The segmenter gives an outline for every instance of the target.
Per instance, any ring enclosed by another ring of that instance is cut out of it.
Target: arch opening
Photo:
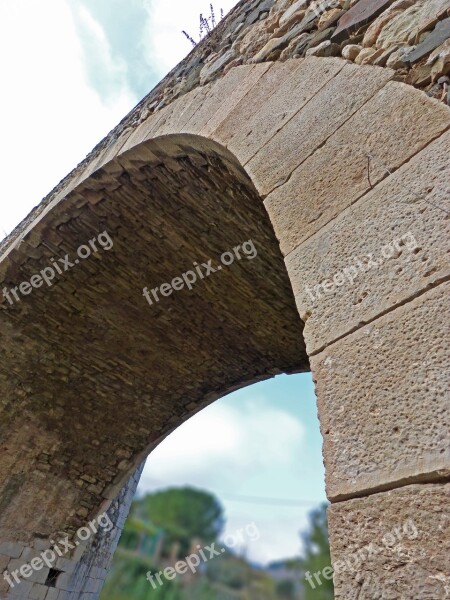
[[[40,273],[62,257],[69,257],[72,268],[13,304],[3,302],[2,334],[7,342],[2,348],[2,377],[7,399],[19,396],[20,402],[10,402],[1,429],[8,448],[3,460],[6,488],[19,471],[21,478],[1,517],[6,535],[27,542],[38,531],[49,535],[57,531],[73,531],[112,500],[152,447],[180,423],[212,401],[237,388],[278,374],[309,370],[300,321],[286,269],[270,220],[251,180],[233,156],[216,143],[193,135],[174,135],[146,142],[121,155],[92,175],[50,209],[37,215],[30,231],[6,251],[4,285],[10,289]],[[198,273],[195,283],[167,294],[167,286],[188,272]],[[27,509],[38,488],[42,503],[39,512],[32,517]],[[101,237],[111,242],[84,258],[85,250]],[[158,300],[150,303],[142,291],[159,288]],[[11,514],[22,515],[15,532],[10,530]],[[19,444],[25,450],[17,459]]]

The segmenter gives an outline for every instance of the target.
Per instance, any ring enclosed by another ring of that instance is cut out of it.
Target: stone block
[[[311,364],[315,382],[322,432],[324,439],[324,460],[327,468],[326,479],[328,497],[332,500],[340,500],[359,494],[378,491],[416,481],[430,481],[450,476],[450,450],[448,442],[450,427],[450,372],[448,356],[450,309],[448,298],[450,282],[438,286],[408,303],[392,311],[334,344],[312,358]]]
[[[449,4],[448,0],[416,0],[413,4],[395,17],[384,27],[377,39],[376,44],[378,48],[386,49],[394,45],[405,45],[408,43],[416,43],[416,39],[420,33],[425,32],[438,14],[442,14],[449,8]]]
[[[137,130],[146,129],[145,139],[152,138],[179,132],[182,128],[191,118],[198,108],[204,101],[211,86],[205,86],[196,89],[188,93],[177,99],[156,113],[158,119],[155,125],[148,127],[145,120],[138,128]]]
[[[333,36],[333,41],[342,41],[348,36],[350,32],[361,27],[370,20],[375,18],[388,8],[392,1],[393,0],[360,0],[354,4],[351,9],[346,12],[340,20],[337,28]]]
[[[239,138],[241,129],[248,127],[249,123],[258,118],[258,114],[262,107],[277,90],[279,90],[286,80],[290,80],[294,71],[300,67],[299,61],[290,60],[283,63],[268,63],[271,65],[269,69],[265,71],[258,81],[258,85],[252,87],[242,99],[226,116],[222,122],[218,123],[214,131],[211,127],[211,137],[215,140],[224,145],[228,146],[235,136]],[[257,112],[255,106],[259,107]]]
[[[335,600],[378,600],[382,599],[403,600],[443,600],[448,597],[450,581],[450,516],[448,510],[450,499],[450,484],[411,485],[387,492],[334,504],[328,510],[331,546],[334,568]]]
[[[311,57],[307,59],[289,61],[299,66],[291,72],[287,79],[283,75],[278,88],[272,88],[263,104],[255,105],[251,95],[240,104],[248,107],[245,114],[252,108],[253,115],[246,124],[242,118],[239,120],[240,128],[226,146],[238,157],[241,164],[246,164],[288,121],[304,106],[309,102],[325,84],[344,68],[346,63],[342,60],[337,58],[319,58]],[[275,65],[267,74],[266,77],[276,82],[279,65]],[[221,127],[227,127],[226,121]],[[253,181],[257,186],[257,178]],[[268,82],[264,77],[263,81]]]
[[[252,178],[260,194],[264,197],[277,187],[281,186],[291,177],[292,173],[331,136],[383,87],[394,74],[390,70],[373,67],[362,67],[344,62],[342,59],[333,59],[346,66],[326,83],[324,73],[315,75],[314,92],[290,120],[279,123],[271,138],[246,165],[246,169]],[[301,80],[306,90],[310,89],[309,78],[306,73]],[[283,113],[286,109],[280,105],[276,114]],[[296,106],[291,100],[287,100],[287,106]],[[283,156],[282,160],[273,161],[275,156]],[[315,58],[321,62],[324,58]]]
[[[56,564],[56,568],[67,573],[73,573],[79,564],[75,561],[64,557],[58,557]]]
[[[205,137],[211,137],[212,132],[216,130],[217,128],[237,106],[240,106],[241,100],[245,98],[251,91],[255,87],[259,88],[259,82],[266,72],[272,67],[272,63],[254,65],[242,82],[233,89],[229,95],[224,94],[224,100],[218,109],[200,130],[199,134]],[[238,67],[235,69],[241,69],[244,67]]]
[[[28,579],[28,581],[39,584],[44,584],[47,578],[49,572],[49,568],[44,565],[44,567],[43,568],[38,570],[34,569],[32,573]]]
[[[24,545],[19,543],[11,542],[4,542],[0,544],[0,554],[8,556],[12,558],[19,558],[24,550]]]
[[[270,194],[265,202],[285,256],[333,219],[342,211],[353,204],[379,182],[401,166],[447,129],[450,125],[450,111],[444,105],[401,83],[390,82],[381,90],[354,115],[337,131],[311,156],[294,172],[287,183]],[[353,66],[359,71],[367,69],[384,72],[383,68]]]
[[[203,102],[198,104],[197,110],[193,114],[191,118],[182,128],[183,133],[199,134],[209,121],[220,110],[223,115],[236,104],[255,83],[264,71],[259,68],[255,70],[255,65],[246,65],[231,69],[226,75],[214,83],[210,89]]]
[[[450,38],[450,17],[437,24],[434,30],[427,36],[425,40],[409,53],[405,55],[404,59],[405,63],[413,63],[428,55],[431,52],[442,44],[448,39]]]
[[[16,598],[23,600],[28,598],[32,588],[34,584],[32,582],[24,580],[9,589],[9,592],[7,597]]]
[[[397,171],[286,256],[286,263],[301,318],[305,321],[304,335],[309,353],[314,354],[338,339],[450,276],[450,258],[449,254],[450,224],[446,215],[450,214],[450,199],[446,190],[450,175],[450,131],[434,141]]]
[[[58,576],[57,583],[57,588],[61,590],[70,591],[74,590],[76,586],[75,587],[75,582],[73,573],[65,573],[65,572]]]
[[[47,586],[36,583],[31,588],[29,596],[30,600],[45,600],[48,589]]]

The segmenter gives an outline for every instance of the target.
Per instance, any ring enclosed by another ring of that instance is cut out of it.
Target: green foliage
[[[149,598],[157,600],[182,600],[179,586],[171,581],[167,581],[165,585],[154,590],[146,578],[146,573],[150,571],[154,572],[159,570],[156,566],[152,566],[151,563],[145,563],[140,556],[124,555],[119,552],[113,561],[113,566],[100,596],[101,600],[128,600],[131,598],[134,600],[148,600]]]
[[[334,596],[334,588],[332,579],[328,580],[322,576],[323,569],[331,566],[331,557],[330,553],[326,509],[326,505],[325,505],[311,512],[309,528],[302,536],[304,545],[304,557],[301,562],[302,567],[305,572],[315,573],[320,572],[321,585],[316,584],[314,589],[305,579],[305,588],[304,600],[333,600]]]
[[[133,518],[150,521],[156,526],[164,530],[165,534],[165,549],[169,550],[174,543],[180,543],[180,556],[184,556],[189,553],[193,539],[198,539],[203,544],[209,544],[217,539],[223,529],[224,523],[223,508],[217,499],[207,492],[187,488],[177,488],[151,494],[133,503],[132,514]]]
[[[289,580],[285,580],[277,583],[276,587],[277,597],[281,600],[281,599],[290,600],[294,600],[295,596],[295,586],[293,582]]]
[[[208,578],[215,583],[220,583],[232,589],[237,590],[244,588],[247,580],[249,567],[244,560],[231,556],[230,556],[223,560],[214,561],[208,564]]]
[[[272,563],[270,573],[279,573],[274,579],[267,570],[252,567],[246,559],[227,552],[205,563],[195,576],[189,573],[170,580],[164,579],[164,585],[153,588],[146,576],[149,571],[154,575],[174,562],[174,549],[179,549],[179,559],[184,558],[191,550],[196,541],[202,545],[209,545],[218,540],[224,524],[223,510],[218,500],[209,493],[187,487],[171,489],[148,495],[134,501],[115,555],[112,568],[101,595],[102,600],[333,600],[333,583],[321,576],[322,583],[313,589],[301,574],[308,571],[312,574],[331,566],[325,506],[312,512],[308,529],[303,535],[305,557]]]

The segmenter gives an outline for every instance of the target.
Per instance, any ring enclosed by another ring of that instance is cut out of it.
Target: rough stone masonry
[[[0,246],[0,285],[10,289],[40,272],[55,257],[74,254],[79,245],[106,230],[115,244],[111,250],[85,261],[47,290],[40,289],[13,305],[0,301],[1,454],[0,459],[0,564],[11,571],[106,510],[117,526],[110,533],[96,538],[12,590],[2,581],[0,598],[97,599],[145,457],[158,442],[192,414],[229,391],[281,372],[313,370],[323,437],[333,560],[371,544],[399,523],[413,518],[419,537],[365,562],[357,573],[336,573],[336,599],[442,600],[450,596],[449,482],[450,478],[448,329],[450,264],[446,242],[449,231],[450,111],[448,99],[450,1],[432,0],[294,2],[263,0],[241,3],[93,151]],[[141,289],[150,281],[167,281],[197,260],[212,258],[250,238],[258,249],[258,260],[236,264],[203,287],[171,297],[168,305],[148,309]],[[398,248],[380,269],[369,269],[351,286],[333,289],[317,306],[310,306],[304,287],[345,269],[357,257],[371,254],[409,231],[418,243],[411,253]]]

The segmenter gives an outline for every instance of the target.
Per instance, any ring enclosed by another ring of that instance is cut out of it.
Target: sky
[[[202,0],[7,0],[0,0],[0,54],[3,92],[0,96],[0,109],[2,134],[1,159],[3,195],[0,199],[0,239],[10,232],[51,189],[86,156],[89,152],[192,48],[181,32],[184,28],[193,38],[198,38],[199,14],[208,12],[209,2]],[[187,422],[162,443],[149,457],[138,493],[179,485],[189,485],[209,489],[219,497],[226,511],[228,534],[255,521],[262,537],[247,547],[248,557],[262,563],[298,554],[300,550],[299,530],[305,526],[309,509],[325,500],[320,438],[311,374],[278,377],[232,394],[218,401]],[[237,3],[233,0],[222,0],[215,10],[227,12]]]
[[[186,485],[211,491],[223,504],[227,521],[224,535],[232,535],[254,522],[260,534],[259,539],[241,548],[250,559],[261,564],[299,555],[301,551],[300,531],[306,528],[310,510],[325,501],[324,472],[321,449],[322,444],[311,373],[288,375],[283,375],[267,381],[258,383],[233,393],[215,402],[178,428],[149,455],[139,487],[139,493]]]

